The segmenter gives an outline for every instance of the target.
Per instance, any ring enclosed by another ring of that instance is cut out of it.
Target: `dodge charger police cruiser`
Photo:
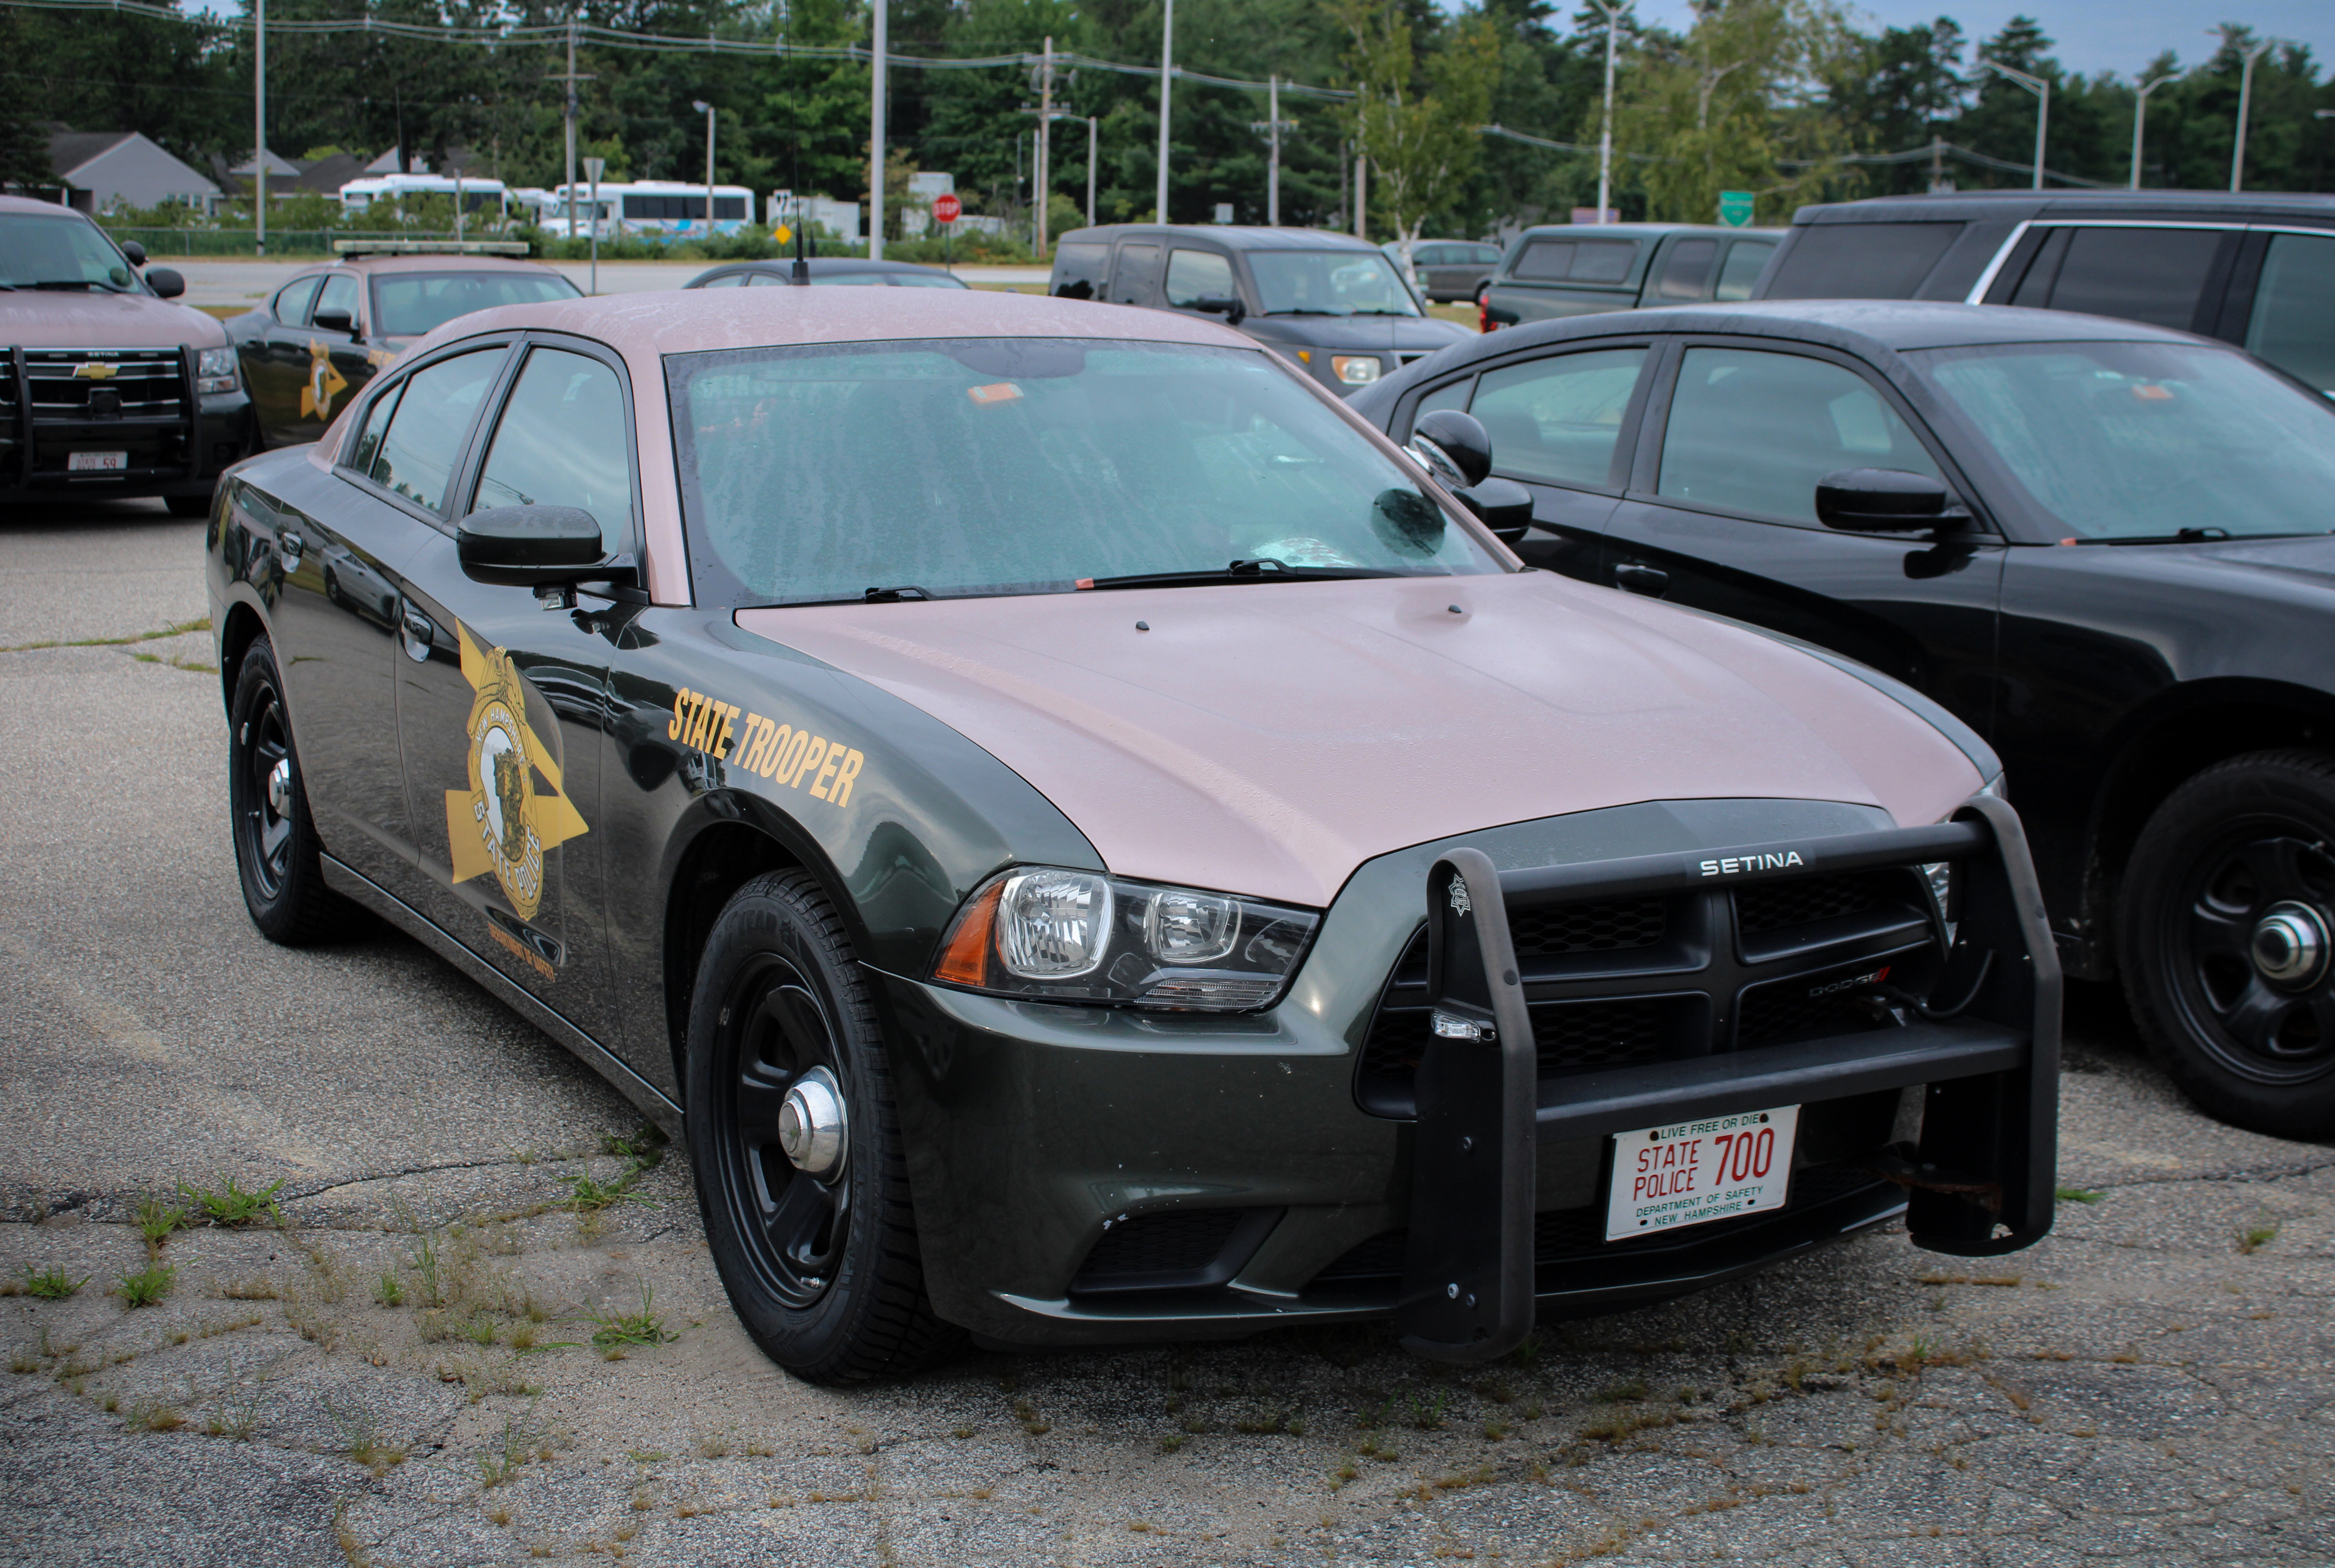
[[[1750,629],[1525,569],[1494,531],[1514,522],[1473,419],[1448,412],[1398,448],[1270,348],[1205,318],[1071,300],[914,291],[745,289],[510,306],[443,325],[368,385],[315,446],[257,457],[233,472],[207,558],[229,728],[231,833],[250,916],[279,943],[330,940],[366,910],[412,933],[688,1137],[713,1258],[741,1320],[780,1365],[828,1383],[913,1371],[959,1342],[1079,1345],[1390,1319],[1419,1354],[1468,1362],[1513,1348],[1537,1321],[1691,1292],[1902,1215],[1919,1246],[1982,1255],[2030,1244],[2051,1219],[2058,978],[2020,831],[1984,744],[1910,690]]]

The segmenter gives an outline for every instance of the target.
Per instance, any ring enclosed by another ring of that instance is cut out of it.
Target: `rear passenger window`
[[[2335,398],[2335,238],[2282,233],[2270,238],[2244,346],[2249,352]]]
[[[1171,252],[1166,284],[1167,303],[1172,306],[1192,306],[1202,299],[1230,298],[1235,295],[1229,259],[1218,253],[1177,247]]]
[[[1490,439],[1496,472],[1518,479],[1571,486],[1605,488],[1623,416],[1648,351],[1641,346],[1555,356],[1487,372],[1480,377],[1468,410],[1484,426]]]
[[[1939,477],[1937,468],[1908,426],[1869,382],[1840,365],[1798,355],[1725,348],[1692,348],[1683,359],[1664,435],[1658,489],[1660,495],[1706,506],[1815,524],[1815,486],[1824,475],[1841,469],[1881,468]]]
[[[1776,248],[1773,241],[1739,241],[1730,249],[1725,260],[1714,297],[1719,302],[1737,302],[1749,300],[1758,277]]]
[[[476,508],[529,504],[575,507],[593,515],[613,549],[629,537],[633,501],[630,455],[622,385],[615,371],[597,359],[557,349],[533,349],[497,424],[475,498]]]
[[[479,405],[503,363],[506,350],[499,347],[464,353],[431,365],[409,377],[367,471],[375,483],[434,512],[441,507],[450,476]]]
[[[2051,295],[2050,308],[2106,315],[2186,331],[2193,325],[2201,292],[2224,232],[2210,228],[2075,227]]]
[[[1695,239],[1680,242],[1667,256],[1652,293],[1654,298],[1665,300],[1698,300],[1702,297],[1717,255],[1717,240]]]
[[[1859,298],[1911,299],[1965,227],[1957,222],[1914,222],[1904,223],[1816,224],[1799,228],[1764,296],[1772,299]]]

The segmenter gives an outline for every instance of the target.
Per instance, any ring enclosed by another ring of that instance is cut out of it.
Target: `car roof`
[[[1598,313],[1536,323],[1483,336],[1467,358],[1487,357],[1548,342],[1653,333],[1710,333],[1786,338],[1856,352],[1892,351],[2030,342],[2139,341],[2195,344],[2204,341],[2188,334],[2126,320],[2049,310],[1933,302],[1848,301],[1784,301],[1691,305]]]
[[[1795,213],[1795,225],[1923,221],[1969,221],[1985,218],[2029,219],[2064,218],[2155,217],[2175,220],[2265,218],[2307,218],[2335,225],[2335,195],[2297,193],[2121,189],[2117,190],[1978,191],[1870,198],[1850,202],[1804,206]]]
[[[1150,236],[1207,240],[1233,249],[1248,250],[1281,249],[1343,249],[1377,254],[1380,247],[1349,234],[1320,229],[1226,225],[1162,225],[1122,224],[1071,230],[1059,237],[1061,243],[1106,243],[1115,238]]]
[[[528,328],[567,333],[606,343],[644,368],[658,356],[717,349],[963,337],[1081,337],[1260,348],[1255,340],[1203,316],[1042,295],[967,290],[679,289],[492,307],[442,324],[410,352],[419,355],[441,344],[490,333]]]

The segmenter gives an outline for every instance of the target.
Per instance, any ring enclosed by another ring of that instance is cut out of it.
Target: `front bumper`
[[[246,391],[202,395],[196,392],[195,349],[67,352],[10,346],[0,360],[0,499],[47,498],[73,495],[131,496],[208,494],[221,471],[251,450],[252,412]],[[78,471],[70,466],[74,453],[122,452],[125,468]],[[72,373],[89,363],[104,366],[111,373],[100,382]]]
[[[1209,1017],[1022,1003],[878,975],[930,1295],[939,1314],[995,1341],[1053,1345],[1240,1335],[1279,1324],[1392,1319],[1421,1352],[1465,1360],[1501,1352],[1542,1317],[1599,1312],[1705,1287],[1909,1212],[1917,1245],[1971,1253],[2029,1245],[2050,1223],[2058,984],[2014,817],[1984,799],[1952,826],[1897,833],[1830,806],[1792,820],[1788,803],[1758,802],[1763,821],[1800,828],[1805,873],[1825,876],[1846,865],[1953,859],[1968,867],[1958,953],[1993,951],[1978,995],[1958,1017],[1553,1075],[1533,1063],[1534,1018],[1501,1028],[1525,1050],[1430,1045],[1418,1065],[1416,1104],[1390,1107],[1366,1072],[1400,957],[1419,935],[1429,868],[1471,841],[1487,847],[1495,901],[1605,899],[1659,876],[1675,886],[1700,855],[1612,856],[1611,846],[1727,842],[1725,812],[1663,828],[1660,804],[1514,827],[1384,857],[1361,870],[1331,911],[1290,996],[1264,1015]],[[1602,1240],[1611,1134],[1713,1113],[1801,1104],[1801,1157],[1787,1207],[1618,1244]],[[1951,1001],[1967,989],[1968,963],[1922,972]],[[1565,836],[1604,855],[1568,857]],[[1529,981],[1536,1011],[1552,988]]]

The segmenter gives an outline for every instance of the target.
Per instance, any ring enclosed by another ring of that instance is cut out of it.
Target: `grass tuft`
[[[140,1308],[156,1304],[170,1293],[175,1281],[176,1268],[168,1265],[150,1263],[143,1271],[121,1275],[115,1292],[121,1299],[126,1308]]]
[[[63,1300],[73,1296],[92,1276],[84,1275],[76,1281],[69,1277],[62,1267],[53,1265],[35,1273],[28,1263],[24,1270],[24,1293],[45,1300]]]

